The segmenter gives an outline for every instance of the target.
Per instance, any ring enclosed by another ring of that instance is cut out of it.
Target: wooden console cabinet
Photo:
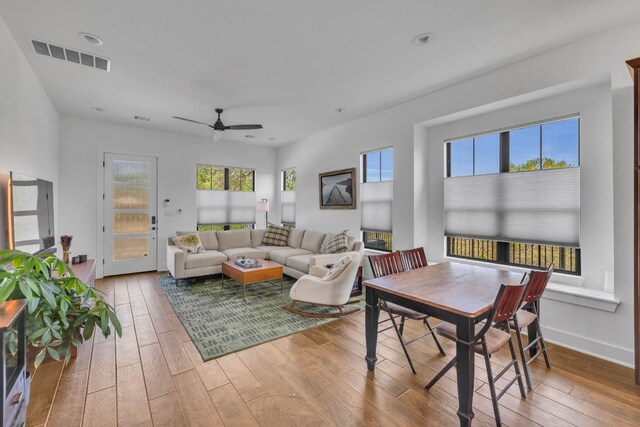
[[[96,263],[95,259],[90,259],[85,262],[77,264],[73,264],[69,265],[75,276],[85,283],[91,286],[91,287],[95,287],[96,269]]]

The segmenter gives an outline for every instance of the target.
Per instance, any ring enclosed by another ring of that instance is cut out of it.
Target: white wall
[[[557,301],[546,302],[542,320],[549,337],[563,344],[626,364],[633,363],[633,172],[633,91],[625,60],[640,56],[640,46],[636,42],[640,29],[640,23],[633,23],[550,51],[374,114],[356,120],[278,149],[278,168],[297,166],[298,179],[297,202],[297,223],[303,227],[358,230],[360,225],[360,211],[321,211],[318,207],[318,173],[323,171],[358,166],[360,152],[393,144],[395,157],[394,208],[394,247],[405,248],[424,243],[431,238],[427,230],[428,202],[424,188],[428,171],[423,167],[425,129],[418,125],[453,115],[534,93],[553,92],[550,88],[599,79],[604,75],[611,78],[609,107],[613,113],[611,136],[599,143],[609,144],[607,161],[612,161],[613,176],[605,177],[609,193],[614,197],[604,201],[613,212],[613,244],[615,280],[615,297],[622,302],[614,313]],[[582,240],[591,241],[599,235],[597,230],[582,229]],[[601,272],[611,264],[610,257],[601,260],[592,258]],[[611,233],[609,218],[604,218],[605,233]],[[440,259],[442,252],[438,251],[428,257]],[[590,286],[599,287],[595,277]],[[588,179],[597,179],[595,174]]]
[[[60,198],[59,232],[74,235],[73,254],[87,253],[90,258],[102,259],[102,237],[103,209],[102,203],[103,183],[102,159],[105,152],[121,154],[133,154],[158,157],[158,270],[166,270],[166,240],[178,230],[196,230],[196,167],[197,163],[250,168],[256,169],[256,198],[274,200],[277,183],[275,149],[248,144],[220,141],[155,130],[137,126],[126,126],[62,116],[60,126]],[[258,227],[264,227],[264,216],[257,212]],[[171,208],[166,210],[163,206],[163,199],[171,199]],[[273,215],[279,217],[278,204],[272,203]],[[98,262],[98,276],[102,276],[102,264]],[[170,210],[174,212],[174,216],[168,216]],[[177,214],[177,209],[182,209],[182,214]]]
[[[15,171],[54,182],[54,212],[57,223],[58,190],[58,114],[4,22],[0,16],[0,250],[8,247],[6,207],[8,172]],[[55,227],[58,236],[58,226],[56,222]]]

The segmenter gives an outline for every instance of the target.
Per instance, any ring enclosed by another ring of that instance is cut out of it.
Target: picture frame
[[[321,173],[319,175],[319,195],[320,209],[356,209],[356,168],[349,168]]]

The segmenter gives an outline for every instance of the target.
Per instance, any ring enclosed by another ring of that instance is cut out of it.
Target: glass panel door
[[[156,204],[156,159],[151,157],[105,154],[105,197],[104,276],[154,270],[156,269],[156,239],[157,235]]]

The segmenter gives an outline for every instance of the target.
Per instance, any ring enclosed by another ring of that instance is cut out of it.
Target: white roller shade
[[[444,178],[445,236],[451,236],[554,245],[572,247],[579,247],[580,225],[580,168],[568,168],[537,171],[461,177]]]
[[[362,231],[388,232],[392,232],[392,217],[393,195],[393,181],[385,181],[381,182],[362,183],[360,187],[361,209],[362,214],[361,227]]]
[[[296,211],[295,207],[296,191],[281,191],[281,222],[286,223],[294,224],[296,219]]]
[[[225,191],[197,190],[197,221],[198,225],[215,225],[238,224],[254,224],[256,221],[256,199],[255,192],[233,191]]]

